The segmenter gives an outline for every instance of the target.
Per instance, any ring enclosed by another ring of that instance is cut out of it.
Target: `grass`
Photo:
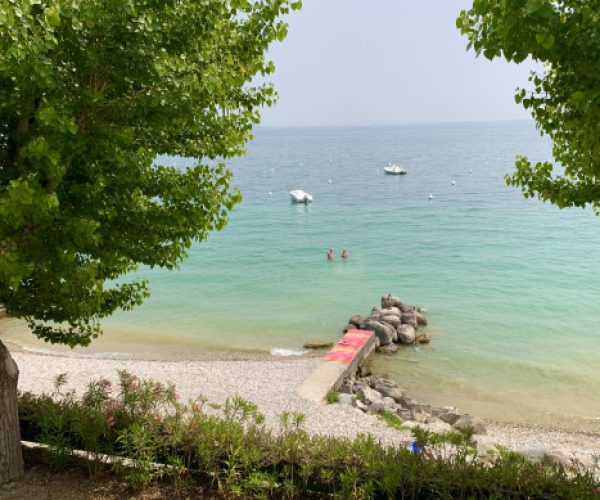
[[[326,399],[328,404],[333,404],[338,402],[339,400],[339,392],[335,390],[329,392]]]
[[[379,419],[383,420],[389,427],[399,430],[409,430],[408,428],[403,426],[403,420],[393,413],[388,411],[385,411],[377,415]]]

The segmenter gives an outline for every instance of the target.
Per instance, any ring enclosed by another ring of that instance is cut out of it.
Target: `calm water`
[[[550,148],[529,123],[501,123],[357,128],[259,129],[244,158],[232,163],[236,184],[245,196],[224,232],[212,234],[207,242],[194,247],[179,272],[154,271],[140,273],[151,279],[153,298],[134,312],[118,314],[105,323],[105,338],[96,345],[96,350],[151,350],[186,355],[208,347],[300,350],[306,338],[336,338],[352,313],[367,313],[388,292],[427,308],[433,344],[425,348],[407,348],[392,358],[379,358],[378,365],[427,403],[455,403],[462,408],[502,420],[526,420],[600,427],[600,386],[600,263],[600,221],[591,211],[554,209],[535,200],[524,200],[518,190],[506,188],[502,175],[511,171],[515,153],[524,153],[537,160],[550,158]],[[287,192],[297,187],[312,193],[316,201],[310,206],[291,205]],[[391,161],[404,163],[409,173],[401,177],[384,176],[381,168]],[[328,246],[336,249],[336,260],[329,264],[324,256]],[[345,263],[338,256],[347,247],[351,258]],[[16,325],[8,335],[21,337]]]

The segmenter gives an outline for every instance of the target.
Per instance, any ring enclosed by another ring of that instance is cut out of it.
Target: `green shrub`
[[[285,413],[281,416],[280,429],[275,433],[265,427],[264,418],[254,404],[237,397],[229,398],[223,407],[207,412],[204,399],[181,403],[174,387],[141,380],[126,372],[119,372],[119,382],[115,388],[106,379],[92,383],[80,400],[73,393],[61,393],[62,379],[53,395],[20,394],[20,417],[23,438],[49,444],[48,457],[54,468],[67,464],[75,448],[90,451],[100,465],[102,452],[128,461],[114,464],[115,471],[136,486],[144,486],[154,481],[170,480],[181,486],[200,484],[226,496],[273,498],[286,497],[383,498],[598,498],[594,491],[598,486],[590,475],[575,472],[570,476],[560,470],[551,470],[513,453],[503,452],[494,463],[476,460],[476,447],[471,433],[454,431],[443,434],[434,434],[419,428],[412,429],[418,446],[427,450],[427,454],[412,455],[405,447],[384,447],[370,435],[360,435],[353,440],[309,435],[303,428],[304,414]]]

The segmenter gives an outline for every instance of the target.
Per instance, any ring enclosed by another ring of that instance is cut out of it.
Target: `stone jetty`
[[[476,434],[486,434],[486,424],[481,418],[460,412],[456,407],[436,407],[420,403],[413,398],[393,380],[376,376],[371,373],[369,360],[365,360],[357,369],[347,373],[339,388],[338,402],[351,405],[366,413],[373,414],[391,413],[400,418],[407,427],[425,424],[427,428],[440,432],[452,429],[470,429]],[[377,351],[389,354],[396,352],[403,345],[430,343],[430,337],[428,333],[417,334],[418,329],[427,325],[428,321],[420,307],[404,303],[397,297],[389,295],[382,297],[380,306],[373,307],[369,316],[352,315],[344,332],[357,328],[361,330],[372,331],[377,338]]]
[[[379,342],[377,351],[391,354],[397,350],[399,344],[430,343],[430,336],[426,333],[417,335],[417,329],[428,324],[428,320],[419,307],[402,302],[398,297],[388,295],[381,298],[381,306],[373,307],[369,316],[353,315],[348,321],[348,325],[344,328],[344,332],[350,329],[357,329],[373,331]]]

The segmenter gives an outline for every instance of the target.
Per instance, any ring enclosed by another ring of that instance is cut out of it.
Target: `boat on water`
[[[383,168],[383,169],[386,174],[395,175],[406,175],[407,172],[403,166],[395,165],[390,165]]]
[[[292,203],[302,203],[307,204],[313,201],[313,196],[308,193],[302,190],[293,190],[289,192],[291,199]]]

